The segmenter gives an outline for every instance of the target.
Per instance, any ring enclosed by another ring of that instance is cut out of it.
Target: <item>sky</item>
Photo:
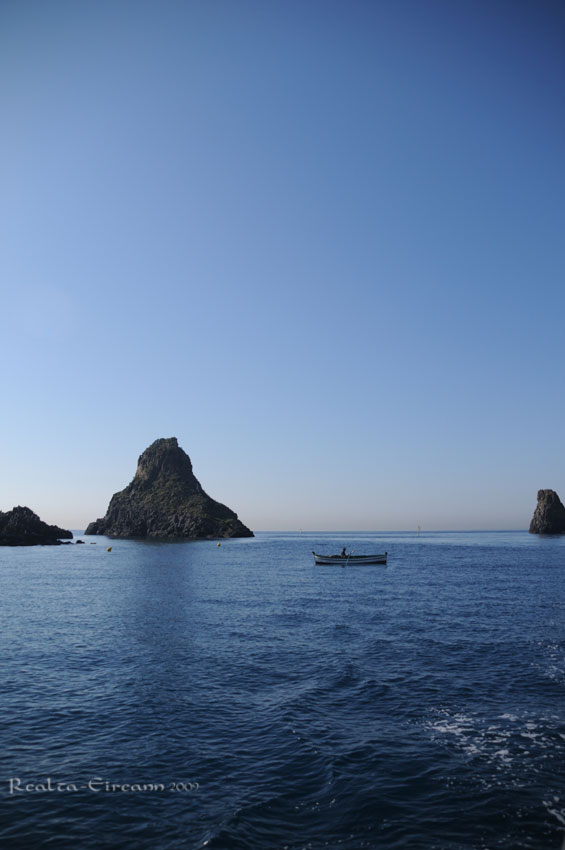
[[[565,499],[563,355],[565,222],[565,5],[545,0],[67,0],[0,0],[0,168],[1,401],[0,511],[27,504],[46,521],[78,530],[105,513],[110,497],[132,480],[139,454],[156,438],[177,436],[206,492],[232,508],[253,530],[527,529],[539,488],[554,488]]]

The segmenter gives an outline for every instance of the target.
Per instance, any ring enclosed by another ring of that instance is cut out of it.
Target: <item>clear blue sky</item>
[[[204,0],[4,0],[0,5],[2,380],[0,510],[26,503],[48,521],[78,529],[105,512],[111,494],[131,481],[140,452],[157,437],[177,436],[204,488],[254,529],[410,529],[526,528],[540,488],[553,487],[565,498],[564,391],[565,7],[562,2],[507,0]]]

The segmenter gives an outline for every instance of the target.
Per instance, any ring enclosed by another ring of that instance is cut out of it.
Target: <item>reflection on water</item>
[[[565,557],[565,541],[512,532],[423,534],[260,534],[253,540],[172,544],[113,541],[111,554],[101,537],[94,546],[0,550],[1,573],[3,718],[0,835],[10,848],[198,848],[271,850],[308,848],[396,848],[456,850],[463,848],[560,848],[565,822],[561,773],[565,748]],[[337,552],[344,545],[360,553],[388,549],[389,565],[342,568],[314,566],[311,550]],[[69,791],[21,791],[22,784],[41,785],[48,777],[77,787]],[[20,790],[10,793],[10,777],[20,779]]]

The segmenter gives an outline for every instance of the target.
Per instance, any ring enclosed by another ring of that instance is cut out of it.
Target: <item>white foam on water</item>
[[[495,785],[511,785],[518,788],[527,785],[531,776],[543,772],[545,761],[559,757],[556,751],[556,736],[565,741],[565,735],[555,729],[556,724],[562,725],[563,721],[556,716],[538,718],[527,711],[522,717],[515,713],[508,712],[498,715],[495,723],[483,720],[480,716],[441,708],[434,710],[422,726],[435,742],[446,748],[462,754],[469,762],[480,761],[483,769],[474,776],[485,788]]]
[[[541,800],[548,813],[555,817],[561,825],[565,826],[565,808],[558,808],[555,804],[555,797],[553,801]],[[565,845],[565,838],[564,840],[564,847]]]

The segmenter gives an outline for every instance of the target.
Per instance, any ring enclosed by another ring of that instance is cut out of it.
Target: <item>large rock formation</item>
[[[565,508],[556,492],[550,489],[538,490],[537,496],[538,502],[530,525],[529,532],[536,534],[560,534],[565,533]]]
[[[92,522],[85,531],[87,535],[101,534],[113,537],[127,538],[204,539],[242,537],[253,537],[253,533],[239,520],[236,513],[207,495],[194,475],[190,458],[178,445],[177,438],[158,439],[139,456],[137,471],[131,483],[123,490],[112,497],[105,517]]]
[[[62,539],[73,539],[72,532],[44,522],[28,507],[18,506],[7,512],[0,512],[0,545],[20,546],[35,545],[59,545]]]

